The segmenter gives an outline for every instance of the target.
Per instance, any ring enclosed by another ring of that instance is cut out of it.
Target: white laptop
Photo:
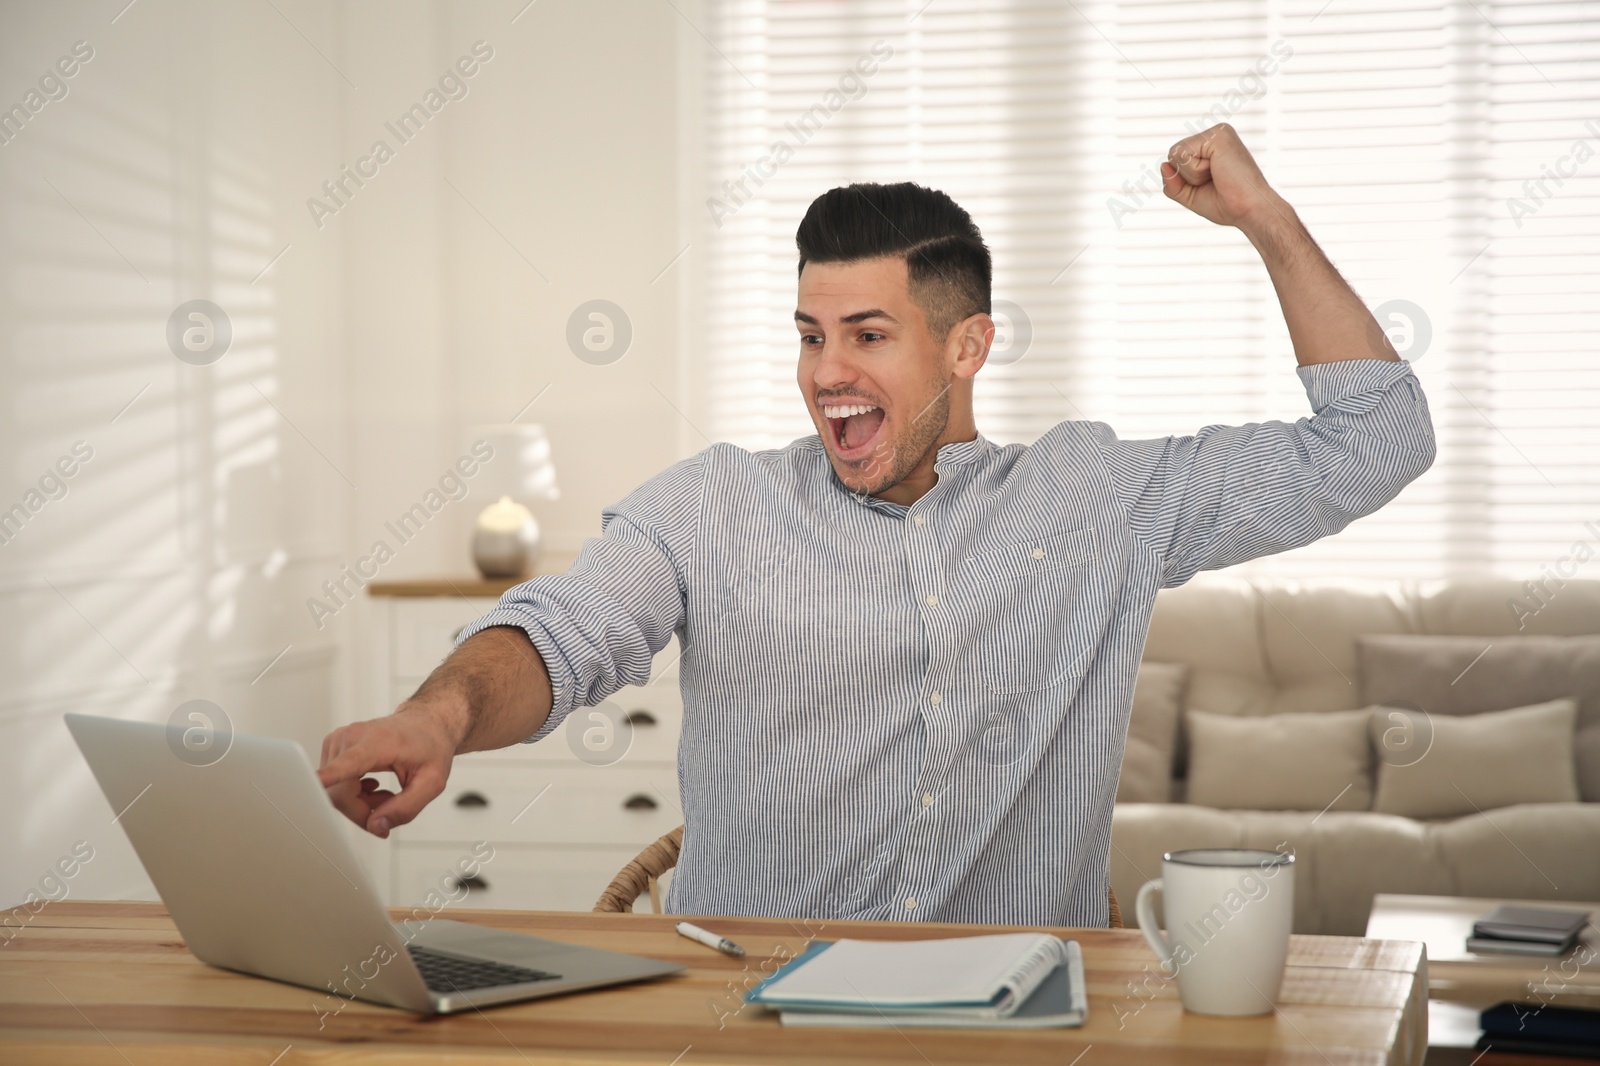
[[[547,940],[445,919],[424,910],[398,924],[391,922],[347,839],[342,816],[333,808],[302,749],[292,741],[235,735],[224,757],[204,767],[182,759],[182,727],[67,714],[66,723],[191,952],[207,964],[306,987],[322,993],[312,1004],[322,1014],[351,997],[423,1013],[445,1013],[663,976],[684,969],[678,964]]]

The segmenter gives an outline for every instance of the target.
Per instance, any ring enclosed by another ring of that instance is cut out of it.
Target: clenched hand
[[[1260,169],[1232,126],[1224,122],[1177,142],[1169,151],[1168,160],[1161,165],[1165,195],[1213,223],[1246,229],[1264,218],[1267,212],[1285,213],[1282,200],[1268,185]]]

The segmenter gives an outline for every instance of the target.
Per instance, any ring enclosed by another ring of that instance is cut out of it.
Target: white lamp
[[[472,537],[472,554],[476,565],[485,578],[528,577],[535,570],[542,546],[539,526],[527,504],[535,500],[553,500],[559,498],[549,441],[541,425],[504,424],[475,427],[471,434],[472,442],[485,441],[493,450],[493,455],[480,466],[480,485],[492,502],[479,513]]]

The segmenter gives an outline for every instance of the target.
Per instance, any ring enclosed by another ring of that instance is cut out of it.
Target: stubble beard
[[[894,487],[911,474],[937,445],[948,424],[950,406],[949,387],[936,381],[934,398],[923,407],[901,439],[881,441],[869,456],[850,465],[852,478],[840,477],[851,491],[863,496],[876,496]]]

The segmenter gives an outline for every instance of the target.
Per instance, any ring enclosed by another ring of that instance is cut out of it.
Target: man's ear
[[[946,356],[950,363],[952,375],[959,379],[971,379],[985,363],[993,341],[996,326],[991,316],[980,312],[963,320],[952,329],[946,341]]]

